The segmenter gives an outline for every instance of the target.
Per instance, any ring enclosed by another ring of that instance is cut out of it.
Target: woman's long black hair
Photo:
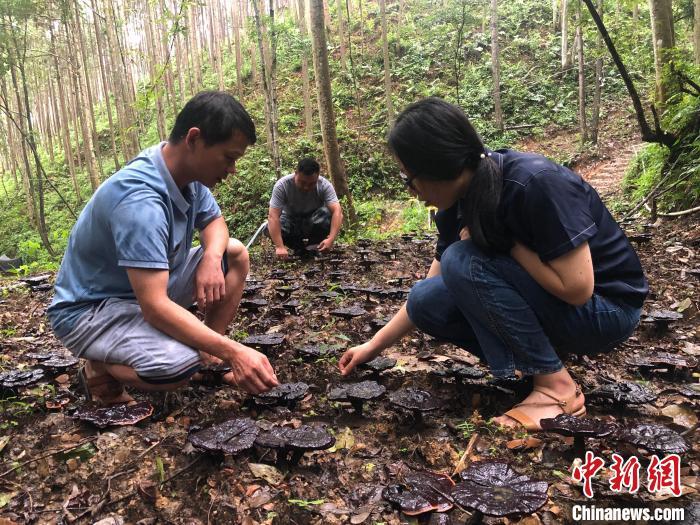
[[[430,97],[410,105],[398,116],[388,138],[389,149],[404,165],[410,176],[430,181],[453,180],[459,177],[465,168],[473,173],[463,204],[462,226],[469,228],[472,241],[484,250],[504,252],[510,249],[512,241],[506,234],[497,216],[503,184],[503,175],[498,163],[487,154],[482,140],[461,109],[436,97]]]

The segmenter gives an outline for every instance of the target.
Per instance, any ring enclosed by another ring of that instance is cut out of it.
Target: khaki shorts
[[[172,338],[146,322],[136,299],[109,298],[95,305],[78,319],[70,333],[60,341],[77,357],[112,364],[122,364],[133,368],[143,381],[154,384],[164,384],[180,382],[195,373],[201,365],[198,351]],[[182,307],[188,308],[192,305],[195,273],[203,254],[202,247],[191,248],[185,263],[171,272],[168,284],[168,297]]]

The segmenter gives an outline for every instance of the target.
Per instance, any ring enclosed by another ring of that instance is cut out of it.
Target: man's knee
[[[250,267],[249,254],[245,246],[238,239],[230,238],[228,244],[226,251],[226,255],[229,269],[236,269],[240,271],[244,271],[247,276]]]

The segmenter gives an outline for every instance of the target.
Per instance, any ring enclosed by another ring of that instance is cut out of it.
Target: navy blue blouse
[[[492,152],[492,158],[499,163],[503,172],[503,187],[499,213],[507,232],[515,239],[536,252],[544,263],[557,258],[588,241],[592,257],[595,281],[594,292],[607,298],[619,300],[640,308],[648,292],[648,285],[638,257],[622,230],[613,218],[594,189],[576,173],[540,155],[504,149]],[[458,201],[454,206],[436,213],[436,223],[439,233],[435,257],[438,261],[445,249],[459,238],[463,201]]]

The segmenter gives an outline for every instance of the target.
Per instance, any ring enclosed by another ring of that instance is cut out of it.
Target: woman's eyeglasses
[[[417,192],[417,191],[413,184],[413,180],[417,177],[410,177],[404,173],[400,171],[399,175],[406,188],[415,191],[413,192]]]

